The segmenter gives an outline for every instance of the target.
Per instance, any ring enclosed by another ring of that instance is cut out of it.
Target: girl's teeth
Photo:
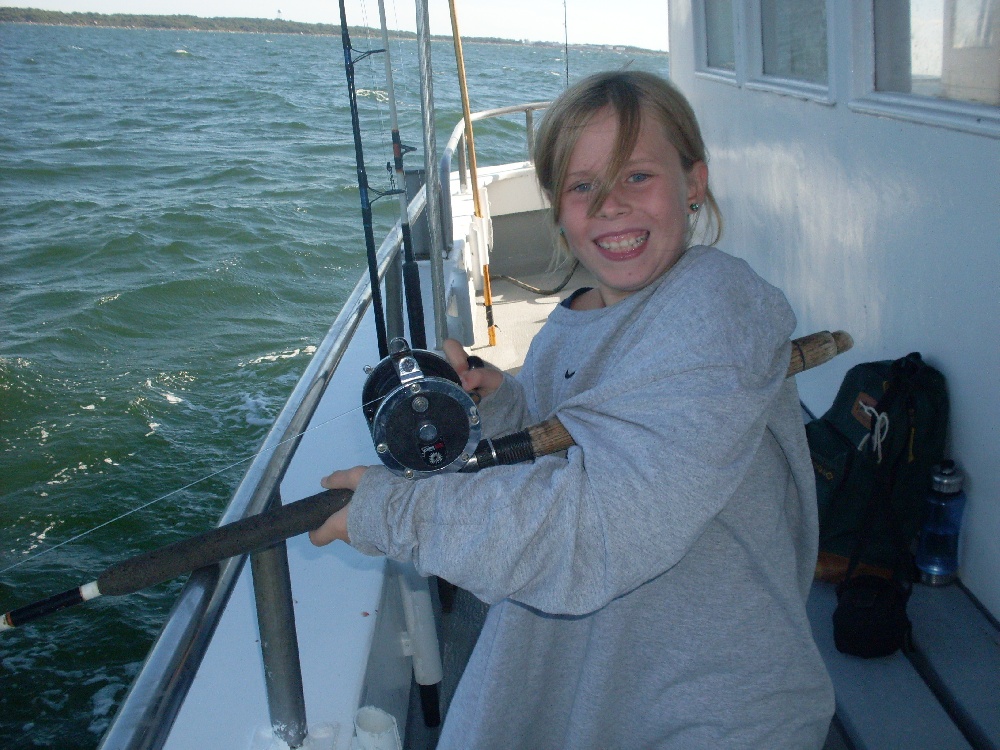
[[[631,249],[646,241],[648,237],[648,233],[628,239],[619,241],[615,240],[597,242],[602,249],[613,251],[617,251]]]

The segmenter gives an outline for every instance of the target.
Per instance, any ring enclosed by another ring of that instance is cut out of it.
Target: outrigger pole
[[[378,0],[378,4],[385,58],[386,79],[389,99],[391,134],[393,149],[394,167],[397,183],[395,191],[398,195],[403,254],[403,278],[411,345],[417,349],[426,349],[427,345],[418,266],[414,257],[411,229],[408,216],[408,208],[405,190],[405,176],[403,164],[403,156],[414,148],[402,145],[398,125],[397,101],[395,94],[387,27],[384,0]]]
[[[261,550],[291,537],[319,528],[327,518],[350,501],[352,494],[349,490],[328,490],[267,511],[114,564],[101,573],[97,580],[0,615],[0,632],[11,629],[43,616],[103,595],[122,595],[132,593],[228,558]],[[473,471],[498,465],[511,465],[567,449],[575,444],[572,437],[556,417],[517,433],[480,443],[466,470]],[[850,335],[842,331],[832,333],[823,331],[793,340],[787,377],[793,376],[827,361],[854,346]]]
[[[388,354],[388,340],[378,272],[377,252],[374,237],[370,192],[362,147],[355,81],[355,63],[374,53],[384,50],[371,50],[354,57],[346,17],[345,0],[340,0],[339,4],[342,32],[342,40],[350,106],[363,223],[377,339],[380,358],[385,358]]]
[[[470,106],[461,38],[459,30],[455,0],[449,0],[449,5],[453,34],[453,40],[456,56],[465,127],[465,138],[468,152],[473,198],[474,214],[479,220],[483,217],[477,172],[477,168]],[[484,303],[488,332],[489,346],[496,346],[496,327],[493,317],[488,256],[482,268]]]

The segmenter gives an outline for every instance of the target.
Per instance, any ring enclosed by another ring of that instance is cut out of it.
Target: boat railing
[[[440,161],[440,172],[443,230],[446,245],[450,248],[453,235],[453,222],[451,208],[451,195],[450,184],[453,159],[457,154],[460,189],[463,194],[469,191],[469,169],[467,155],[464,119],[460,119],[454,128],[445,148]],[[548,108],[551,102],[534,102],[480,111],[471,114],[470,118],[473,122],[501,116],[523,113],[525,120],[526,146],[529,157],[533,154],[534,144],[534,112]]]
[[[101,743],[100,750],[157,750],[164,746],[246,560],[246,555],[195,571],[184,586],[161,631]],[[319,346],[301,379],[272,427],[219,522],[224,525],[261,512],[278,499],[279,486],[303,435],[334,373],[371,303],[372,293],[368,275],[364,273]],[[386,310],[402,310],[403,300],[398,284],[390,284],[385,274],[399,261],[402,232],[398,222],[377,251],[379,279],[386,279]],[[408,205],[411,224],[425,211],[426,195],[422,189]],[[266,596],[281,597],[281,592],[268,591]]]
[[[194,572],[182,589],[162,629],[100,745],[100,750],[158,750],[165,745],[247,558],[242,556]],[[319,346],[301,379],[268,434],[220,520],[220,526],[261,512],[274,502],[279,502],[279,488],[300,440],[352,338],[370,306],[372,293],[367,273],[363,275]],[[403,300],[401,286],[389,269],[399,264],[403,230],[398,222],[377,251],[379,278],[386,282],[385,308],[389,335],[401,335]],[[442,188],[442,221],[445,225],[445,244],[450,244],[452,233],[450,179],[452,157],[457,151],[463,192],[469,190],[463,121],[458,123],[441,160]],[[549,105],[541,102],[483,111],[472,115],[473,121],[524,112],[529,154],[533,144],[533,112]],[[409,204],[409,220],[413,225],[426,208],[426,191],[422,189]],[[262,593],[277,607],[286,606],[291,593],[271,590]],[[298,699],[288,694],[271,703],[288,706],[293,713]],[[293,721],[292,717],[281,717],[280,723]],[[282,678],[286,686],[296,681]]]

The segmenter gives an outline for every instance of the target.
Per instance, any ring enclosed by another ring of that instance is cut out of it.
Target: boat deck
[[[477,295],[474,317],[477,342],[469,350],[500,369],[514,373],[520,369],[531,341],[540,329],[551,312],[561,301],[580,288],[595,285],[593,277],[580,265],[563,289],[551,295],[540,296],[517,285],[504,277],[493,277],[491,285],[494,322],[497,328],[496,347],[488,344],[485,308],[482,295]],[[568,274],[570,266],[564,266],[555,271],[518,277],[518,280],[538,289],[552,289],[561,284]]]

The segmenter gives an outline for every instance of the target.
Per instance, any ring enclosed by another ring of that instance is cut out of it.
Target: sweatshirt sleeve
[[[593,611],[674,566],[732,498],[761,444],[770,408],[785,379],[794,320],[782,294],[760,281],[708,277],[674,290],[667,302],[635,324],[609,359],[609,371],[599,384],[561,404],[556,413],[577,443],[564,457],[545,456],[530,464],[500,467],[472,475],[452,474],[411,482],[378,467],[368,470],[355,494],[349,515],[349,537],[361,551],[413,562],[421,573],[440,575],[491,604],[507,597],[550,614],[577,615]]]

